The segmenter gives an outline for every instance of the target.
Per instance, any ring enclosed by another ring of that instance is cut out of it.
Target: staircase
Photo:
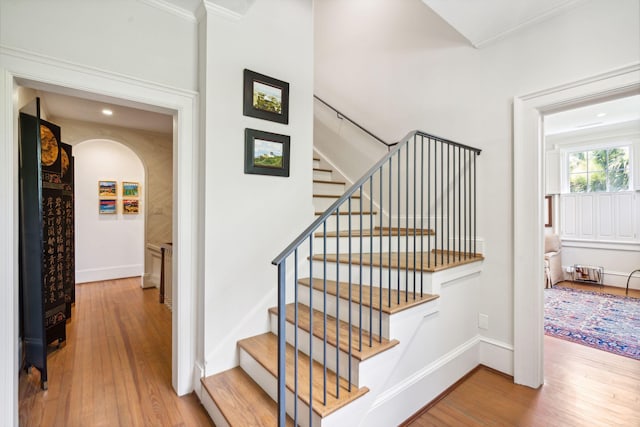
[[[446,280],[469,273],[465,266],[478,263],[483,259],[465,238],[450,243],[450,229],[458,226],[458,235],[463,231],[462,213],[446,220],[447,237],[438,239],[435,231],[409,218],[409,211],[418,209],[416,200],[411,207],[400,195],[418,187],[398,176],[397,196],[393,196],[394,163],[389,163],[389,181],[382,177],[384,163],[380,168],[379,184],[375,183],[373,174],[347,191],[346,184],[331,168],[318,158],[313,158],[313,201],[317,220],[286,255],[292,262],[286,266],[283,259],[279,264],[279,305],[269,310],[270,332],[238,341],[240,366],[203,379],[202,401],[217,426],[358,426],[384,389],[385,382],[407,349],[413,333],[424,318],[439,312],[439,301],[437,291],[445,276]],[[457,202],[460,209],[467,194],[457,190],[447,189],[447,208]],[[445,221],[429,211],[427,224],[445,231]],[[388,185],[390,191],[386,215],[381,215],[380,206],[385,206],[382,188]],[[405,215],[403,223],[393,221],[393,209]],[[464,233],[475,228],[464,214]],[[437,185],[444,187],[444,181],[427,184],[437,194]],[[406,148],[407,165],[410,149]]]

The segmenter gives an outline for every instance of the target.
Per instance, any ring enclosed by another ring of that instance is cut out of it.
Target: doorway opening
[[[514,270],[514,382],[536,388],[544,383],[543,307],[544,295],[543,247],[544,223],[543,205],[544,199],[544,155],[543,118],[550,114],[604,101],[640,93],[640,63],[567,84],[514,99]]]

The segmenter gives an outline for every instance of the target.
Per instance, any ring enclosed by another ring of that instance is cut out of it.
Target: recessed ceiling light
[[[607,115],[607,113],[601,112],[602,113],[598,113],[597,116],[597,117],[601,118],[599,117],[603,117]]]
[[[102,113],[105,115],[109,116],[113,115],[113,111],[109,109],[104,109],[103,108]]]

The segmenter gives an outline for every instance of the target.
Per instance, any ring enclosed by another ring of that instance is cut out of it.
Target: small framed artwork
[[[290,136],[283,135],[251,129],[245,129],[245,174],[257,174],[289,177],[290,148]]]
[[[122,202],[122,210],[123,214],[138,214],[139,212],[139,200],[137,199],[123,199]]]
[[[125,197],[130,198],[135,197],[139,197],[139,183],[137,182],[123,182],[122,185],[122,196]]]
[[[116,200],[114,199],[100,199],[99,202],[99,214],[115,214],[117,213],[117,209]]]
[[[281,123],[288,124],[289,110],[289,83],[245,69],[244,72],[244,90],[243,115]]]
[[[553,212],[552,201],[552,196],[548,195],[550,196],[545,196],[544,217],[544,226],[548,228],[548,227],[552,227],[552,216]]]
[[[117,185],[116,181],[107,180],[103,181],[102,180],[98,182],[99,186],[99,197],[106,198],[110,197],[115,198],[117,197]]]

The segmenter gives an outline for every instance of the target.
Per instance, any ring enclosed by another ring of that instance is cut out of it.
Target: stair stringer
[[[354,426],[381,427],[400,424],[477,366],[479,362],[480,337],[477,332],[477,311],[475,294],[478,289],[478,279],[482,263],[481,261],[434,273],[432,279],[434,288],[440,296],[437,310],[427,311],[421,316],[411,316],[411,312],[405,314],[401,312],[390,324],[390,335],[400,341],[397,350],[395,364],[387,372],[384,383],[368,384],[373,401],[365,413],[361,413]]]

